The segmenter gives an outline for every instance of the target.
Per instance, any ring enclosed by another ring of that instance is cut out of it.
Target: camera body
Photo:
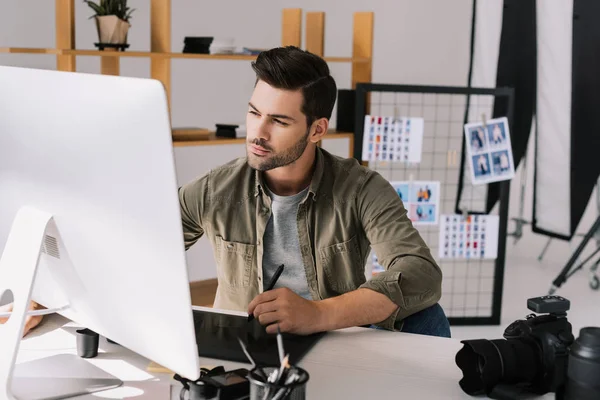
[[[516,320],[505,329],[503,336],[508,340],[519,340],[537,348],[539,366],[538,373],[530,384],[529,390],[535,393],[555,392],[559,387],[563,385],[566,378],[569,353],[569,349],[575,339],[572,332],[572,327],[566,317],[566,312],[570,307],[570,301],[559,296],[542,296],[529,299],[527,305],[530,310],[544,315],[528,314],[524,320]]]
[[[456,354],[456,363],[463,373],[463,378],[459,383],[464,392],[471,395],[485,394],[493,398],[510,398],[517,394],[528,393],[542,394],[555,391],[564,384],[567,378],[567,369],[569,357],[569,348],[574,341],[571,324],[567,321],[566,312],[570,307],[570,301],[559,296],[542,296],[528,299],[527,305],[530,310],[538,314],[530,314],[525,319],[513,321],[504,331],[504,339],[489,340],[483,339],[462,341],[464,347]]]
[[[458,382],[464,392],[470,395],[479,395],[484,394],[495,399],[515,399],[532,394],[556,393],[556,400],[600,400],[600,331],[600,327],[585,327],[581,329],[579,337],[575,339],[572,333],[572,327],[566,317],[566,312],[570,307],[570,301],[559,296],[542,296],[528,299],[527,305],[530,310],[541,315],[531,314],[524,319],[514,321],[504,331],[504,339],[489,340],[481,339],[460,341],[465,345],[456,354],[456,363],[463,373],[463,378]]]

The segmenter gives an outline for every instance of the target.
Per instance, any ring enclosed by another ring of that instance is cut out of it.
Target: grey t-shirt
[[[263,265],[263,280],[265,289],[270,283],[275,272],[279,265],[284,264],[284,269],[274,288],[287,287],[297,294],[307,299],[312,300],[308,286],[306,275],[299,244],[297,225],[297,214],[299,205],[307,195],[308,188],[297,194],[290,196],[279,196],[266,189],[272,201],[272,211],[271,216],[267,224],[263,239],[264,246]]]

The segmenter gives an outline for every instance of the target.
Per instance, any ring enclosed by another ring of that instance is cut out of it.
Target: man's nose
[[[256,134],[256,138],[268,141],[270,139],[270,135],[269,131],[268,126],[265,120],[261,120],[261,121],[257,126]]]

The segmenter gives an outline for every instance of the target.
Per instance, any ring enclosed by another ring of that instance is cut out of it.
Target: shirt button
[[[259,275],[258,280],[259,282],[263,280],[262,279]]]
[[[261,244],[261,241],[259,240],[258,239],[257,243],[260,247]]]

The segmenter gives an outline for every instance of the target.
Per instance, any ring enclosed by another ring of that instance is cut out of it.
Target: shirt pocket
[[[219,284],[230,287],[248,287],[250,284],[250,280],[256,245],[247,244],[239,242],[227,241],[220,236],[216,236],[217,260],[217,273]]]
[[[323,272],[320,278],[328,295],[342,294],[357,289],[361,284],[365,282],[364,271],[364,267],[361,260],[358,241],[355,235],[351,239],[322,248],[319,251],[320,259]]]

